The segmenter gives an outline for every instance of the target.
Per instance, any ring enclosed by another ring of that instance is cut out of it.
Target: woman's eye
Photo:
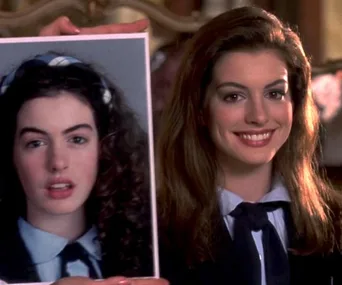
[[[229,102],[235,102],[240,101],[243,97],[240,95],[236,93],[231,93],[233,94],[228,94],[224,96],[223,97],[224,101]]]
[[[275,91],[271,91],[267,94],[267,98],[268,97],[272,99],[280,100],[285,96],[285,92],[280,90],[273,90]]]
[[[25,144],[25,147],[28,148],[37,148],[44,145],[44,142],[37,140],[33,140],[35,141],[31,141]]]
[[[88,140],[86,138],[79,136],[74,136],[76,137],[72,137],[71,140],[73,143],[78,144],[83,144],[87,142]]]

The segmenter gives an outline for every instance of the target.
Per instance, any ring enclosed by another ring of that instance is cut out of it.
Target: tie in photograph
[[[71,277],[70,273],[67,270],[67,264],[79,260],[84,263],[87,267],[89,271],[89,277],[93,279],[97,279],[99,278],[86,250],[82,247],[82,245],[77,242],[67,244],[60,254],[61,262],[61,278],[66,277]]]

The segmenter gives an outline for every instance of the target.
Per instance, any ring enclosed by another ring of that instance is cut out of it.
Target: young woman
[[[255,7],[245,7],[226,12],[212,20],[198,31],[189,44],[178,74],[173,93],[165,109],[159,130],[158,175],[162,268],[163,276],[174,284],[299,284],[341,284],[340,262],[341,236],[341,196],[317,173],[317,157],[319,119],[310,88],[311,68],[298,35],[271,14]]]
[[[2,138],[0,144],[1,201],[0,206],[3,229],[0,239],[0,279],[10,283],[25,282],[54,281],[65,276],[84,276],[96,279],[118,275],[133,276],[149,276],[153,274],[152,254],[148,154],[147,136],[136,121],[133,112],[129,109],[117,88],[99,74],[90,66],[72,57],[49,53],[27,60],[11,73],[3,78],[1,83],[0,104]]]

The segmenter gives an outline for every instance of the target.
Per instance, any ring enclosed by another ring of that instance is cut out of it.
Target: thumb
[[[39,36],[49,36],[68,35],[75,35],[80,33],[80,30],[71,22],[69,18],[65,16],[61,16],[51,23],[44,27],[40,30]]]

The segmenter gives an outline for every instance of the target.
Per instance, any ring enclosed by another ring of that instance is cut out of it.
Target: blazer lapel
[[[216,234],[217,239],[214,246],[215,250],[214,255],[216,256],[215,261],[203,263],[198,269],[200,277],[202,284],[224,284],[228,282],[230,284],[238,284],[243,285],[242,278],[239,268],[236,262],[235,253],[231,236],[221,216],[218,216],[219,222]]]
[[[27,250],[16,226],[11,229],[6,226],[6,234],[1,237],[0,244],[0,279],[5,281],[9,283],[32,282],[40,282],[38,275]]]
[[[289,247],[288,254],[290,270],[290,285],[314,284],[327,285],[331,285],[331,277],[329,273],[329,267],[328,258],[326,258],[321,255],[306,255],[306,256],[294,254],[291,248],[298,248],[301,242],[296,236],[292,216],[290,210],[290,205],[284,209],[284,217],[287,230],[287,234],[289,243]]]
[[[223,284],[242,285],[238,277],[237,269],[235,262],[232,240],[221,216],[218,216],[215,222],[219,221],[215,235],[216,239],[214,242],[214,253],[213,251],[214,260],[210,260],[197,264],[192,268],[188,268],[184,262],[184,259],[177,257],[177,252],[175,251],[171,252],[163,249],[162,242],[159,243],[160,247],[160,256],[162,277],[166,278],[170,283],[172,285],[202,285]]]

